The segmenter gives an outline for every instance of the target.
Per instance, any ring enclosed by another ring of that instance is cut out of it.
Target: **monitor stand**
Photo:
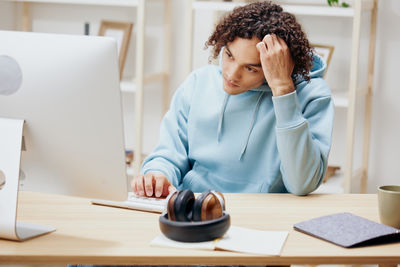
[[[22,241],[54,231],[56,231],[54,227],[43,226],[22,222],[17,222],[17,213],[20,165],[22,140],[24,121],[15,119],[0,118],[0,238],[18,241]]]

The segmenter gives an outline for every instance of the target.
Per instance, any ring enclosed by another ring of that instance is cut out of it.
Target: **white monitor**
[[[26,150],[22,151],[20,180],[23,184],[22,190],[35,191],[114,200],[126,200],[128,188],[125,161],[123,126],[116,42],[110,38],[3,31],[0,31],[0,117],[24,119],[24,145]]]

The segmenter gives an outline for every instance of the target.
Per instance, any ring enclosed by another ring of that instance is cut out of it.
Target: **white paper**
[[[232,251],[264,255],[280,255],[281,250],[288,235],[288,231],[267,231],[255,230],[246,228],[231,226],[230,228],[223,238],[214,241],[202,242],[180,242],[169,239],[162,234],[161,234],[151,241],[151,246],[158,246],[178,248],[200,249],[213,250],[216,248],[225,250]]]
[[[255,230],[246,228],[231,226],[228,232],[224,236],[224,237],[217,242],[216,247],[220,249],[232,251],[242,252],[254,254],[269,255],[280,255],[281,250],[288,235],[288,231],[267,231]]]

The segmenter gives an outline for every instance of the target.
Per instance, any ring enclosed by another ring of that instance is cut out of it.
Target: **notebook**
[[[288,231],[267,231],[244,228],[243,227],[231,226],[226,234],[222,237],[213,241],[199,242],[180,242],[169,239],[162,234],[159,235],[150,242],[152,246],[195,249],[206,250],[222,250],[247,253],[261,255],[280,255],[282,249],[288,235]]]
[[[400,242],[400,230],[386,225],[369,220],[351,213],[339,213],[315,218],[294,224],[294,229],[296,230],[338,245],[347,248],[372,245],[396,242]]]

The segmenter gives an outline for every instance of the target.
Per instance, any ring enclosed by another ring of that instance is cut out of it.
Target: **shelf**
[[[341,17],[346,17],[351,18],[355,15],[354,8],[331,7],[326,5],[311,5],[289,4],[281,4],[281,5],[285,11],[292,13],[296,15],[318,16]],[[203,10],[229,11],[238,6],[242,6],[248,3],[242,2],[231,2],[209,1],[193,1],[192,9]],[[364,0],[362,3],[362,9],[370,11],[373,7],[373,4],[371,0]]]
[[[120,86],[121,92],[128,93],[135,93],[137,88],[135,82],[131,80],[123,80],[120,82]]]
[[[348,108],[349,104],[349,96],[347,91],[345,90],[332,90],[332,92],[331,92],[334,102],[335,107],[342,108]],[[356,90],[357,96],[358,97],[360,97],[365,96],[368,90],[367,91],[367,86],[362,86],[364,87],[360,87]]]
[[[7,1],[16,2],[21,2],[40,3],[61,4],[73,4],[88,5],[109,6],[131,7],[135,7],[138,6],[138,0],[9,0]]]
[[[342,108],[347,108],[349,105],[348,92],[346,91],[331,91],[335,107]]]
[[[326,182],[321,184],[313,193],[314,194],[343,194],[344,192],[344,175],[343,171],[338,171],[335,175],[331,176]],[[355,189],[357,188],[357,184],[361,182],[362,178],[363,171],[362,168],[359,168],[352,171],[351,185],[350,183],[351,188]],[[352,190],[354,194],[355,193],[362,193],[357,191]]]
[[[136,83],[134,78],[130,78],[132,79],[124,79],[120,82],[120,86],[121,92],[128,93],[135,93],[136,91]],[[160,72],[162,73],[157,73],[150,75],[144,77],[144,84],[147,84],[155,82],[159,82],[163,81],[164,77],[165,77],[166,73]]]
[[[339,172],[339,173],[329,178],[326,182],[321,184],[318,189],[313,192],[312,194],[343,194],[344,190],[343,185],[344,177],[342,172]]]
[[[352,8],[342,8],[338,7],[322,6],[290,5],[282,5],[283,9],[288,12],[292,13],[296,15],[320,16],[327,17],[325,16],[334,17],[347,17],[352,18],[354,15],[354,9]]]
[[[127,168],[126,166],[126,174],[128,177],[126,178],[130,179],[128,178],[133,178],[134,174],[135,175],[134,171],[132,167],[128,166]]]
[[[350,17],[350,18],[354,16],[354,8],[345,8],[325,6],[311,5],[281,5],[285,11],[298,15],[320,16],[343,17]],[[192,8],[198,10],[208,10],[225,11],[229,11],[235,8],[235,7],[244,5],[247,3],[235,2],[229,2],[207,1],[194,1]]]

